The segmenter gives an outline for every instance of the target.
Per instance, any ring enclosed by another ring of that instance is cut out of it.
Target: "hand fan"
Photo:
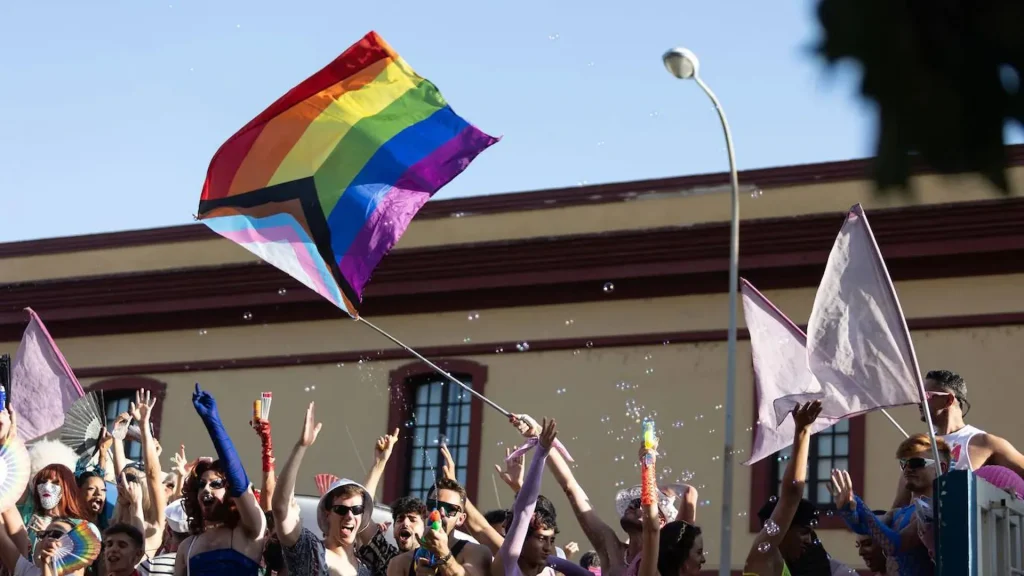
[[[79,521],[73,529],[59,539],[60,545],[54,556],[54,566],[58,575],[69,574],[91,566],[101,552],[101,535],[95,525],[86,521]]]
[[[328,490],[331,485],[340,478],[331,474],[317,474],[315,477],[315,482],[321,496],[323,496]]]
[[[6,510],[14,506],[27,486],[31,472],[31,463],[29,454],[23,442],[15,436],[11,436],[0,448],[0,510]]]
[[[263,420],[269,420],[270,411],[272,402],[272,392],[263,392],[261,396],[261,413],[260,418]]]
[[[102,428],[106,425],[100,393],[94,391],[76,400],[70,407],[65,415],[65,420],[61,430],[60,441],[74,450],[79,457],[95,452]]]

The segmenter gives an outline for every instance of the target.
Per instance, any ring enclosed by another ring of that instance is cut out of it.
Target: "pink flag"
[[[749,466],[792,444],[794,438],[795,428],[792,417],[785,411],[780,414],[776,411],[775,403],[786,398],[808,394],[813,395],[820,394],[822,388],[807,367],[806,335],[746,280],[740,280],[745,320],[750,335],[755,379],[758,423],[755,428],[754,442],[749,459],[743,464]],[[812,425],[812,432],[819,432],[835,424],[839,420],[821,417]]]
[[[11,379],[11,403],[18,416],[18,436],[26,441],[33,440],[60,428],[64,422],[64,415],[75,400],[84,395],[79,383],[40,319],[32,309],[27,308],[30,318],[12,366]]]
[[[842,418],[886,407],[921,403],[919,369],[908,329],[894,288],[862,208],[859,204],[851,209],[830,254],[822,281],[818,289],[808,325],[807,354],[809,368],[821,386],[821,393],[813,398],[826,399],[821,415],[833,418]],[[796,402],[810,400],[811,396],[799,396],[775,403],[777,414]]]

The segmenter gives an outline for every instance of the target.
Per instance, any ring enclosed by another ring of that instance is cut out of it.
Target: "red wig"
[[[224,478],[225,488],[230,488],[219,460],[215,461],[200,460],[185,479],[182,490],[183,507],[187,517],[190,534],[197,535],[203,533],[205,520],[222,521],[228,527],[233,529],[240,523],[240,516],[233,498],[226,493],[223,505],[227,508],[222,518],[205,519],[199,500],[200,487],[199,482],[205,472],[212,471]]]
[[[87,519],[80,507],[79,489],[73,471],[61,464],[51,464],[41,469],[33,479],[31,486],[34,509],[38,514],[44,512],[37,489],[38,485],[48,481],[52,482],[61,487],[61,496],[56,507],[46,514],[56,517],[68,517],[78,519]]]

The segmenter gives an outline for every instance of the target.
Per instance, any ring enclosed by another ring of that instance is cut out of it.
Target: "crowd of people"
[[[704,538],[696,517],[698,494],[691,485],[661,486],[647,504],[640,485],[621,490],[615,498],[617,520],[625,539],[597,513],[571,467],[572,458],[559,439],[556,421],[519,416],[510,420],[523,439],[520,449],[509,452],[501,476],[516,494],[512,509],[480,512],[457,480],[452,456],[442,444],[443,462],[425,500],[407,496],[390,503],[391,523],[374,522],[374,495],[399,437],[398,429],[376,440],[374,463],[363,483],[342,478],[324,487],[316,512],[317,532],[304,526],[295,490],[305,456],[321,431],[312,402],[305,412],[299,437],[278,475],[270,422],[258,419],[251,423],[262,449],[261,487],[255,488],[220,417],[215,399],[197,385],[192,402],[212,441],[217,457],[186,460],[184,445],[171,456],[168,473],[161,466],[162,450],[149,423],[156,400],[143,390],[114,426],[137,422],[142,456],[137,463],[126,459],[124,440],[102,430],[96,452],[68,465],[51,440],[33,446],[33,474],[21,503],[0,513],[0,562],[10,575],[184,576],[593,576],[696,576],[705,568]],[[912,434],[893,451],[901,472],[897,499],[885,510],[872,509],[860,498],[847,470],[831,472],[835,508],[823,513],[840,515],[855,534],[850,540],[872,572],[892,576],[928,575],[934,573],[933,486],[936,478],[953,468],[970,469],[1001,488],[1024,496],[1024,457],[1005,440],[964,423],[969,404],[963,379],[947,370],[927,374],[927,406],[935,426],[940,461],[935,462],[929,434]],[[745,559],[744,573],[759,576],[851,574],[855,571],[831,558],[815,535],[819,508],[803,498],[812,428],[822,409],[815,401],[794,408],[795,438],[779,493],[765,503],[759,514],[762,525]],[[556,546],[560,520],[551,501],[539,493],[545,470],[550,470],[592,549],[573,561],[580,548],[574,543]],[[82,563],[57,563],[70,533],[85,530],[97,535],[103,547]],[[0,414],[0,441],[16,434],[17,414],[5,409]]]

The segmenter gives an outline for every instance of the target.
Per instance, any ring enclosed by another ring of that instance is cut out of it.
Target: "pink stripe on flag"
[[[354,239],[348,251],[339,262],[340,271],[353,290],[361,297],[373,271],[385,255],[392,249],[404,232],[415,215],[434,193],[460,174],[481,152],[499,140],[482,132],[472,125],[468,127],[409,169],[386,194]]]
[[[18,414],[18,436],[27,441],[33,440],[60,428],[64,422],[64,415],[73,403],[84,395],[82,389],[73,372],[37,314],[30,308],[25,308],[29,315],[29,320],[12,367],[11,404]]]
[[[286,242],[291,246],[301,267],[306,271],[308,276],[316,286],[315,291],[331,300],[331,291],[323,282],[322,273],[315,260],[308,241],[303,239],[292,226],[277,226],[275,227],[261,227],[257,229],[249,227],[236,230],[217,230],[218,234],[239,244],[256,244]],[[316,257],[321,263],[322,261],[317,252]]]

